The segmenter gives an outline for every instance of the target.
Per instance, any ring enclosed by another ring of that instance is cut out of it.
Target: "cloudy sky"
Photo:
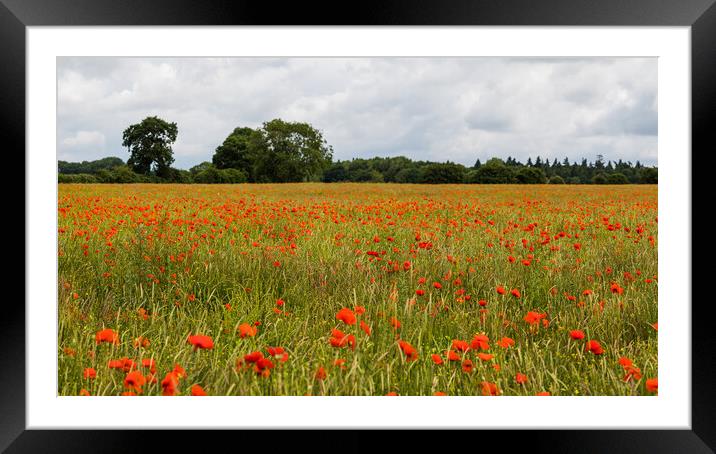
[[[178,124],[178,138],[173,147],[176,167],[185,169],[211,158],[215,149],[236,126],[256,127],[273,118],[306,122],[321,130],[334,149],[334,159],[404,155],[414,159],[457,162],[472,166],[476,160],[512,156],[524,162],[529,157],[595,160],[599,153],[607,160],[640,161],[645,164],[657,165],[657,60],[653,58],[213,58],[144,58],[64,57],[57,60],[58,94],[57,159],[72,161],[90,160],[108,156],[129,157],[127,150],[121,146],[123,129],[153,115]]]

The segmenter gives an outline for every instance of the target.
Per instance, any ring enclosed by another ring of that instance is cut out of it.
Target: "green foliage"
[[[98,179],[93,175],[83,173],[81,174],[64,174],[60,173],[58,176],[58,183],[99,183]]]
[[[243,183],[247,182],[247,178],[246,173],[238,169],[218,169],[212,165],[210,165],[202,170],[197,172],[193,177],[193,181],[196,183],[205,184],[226,184]]]
[[[420,183],[433,184],[455,184],[464,183],[466,172],[465,166],[448,162],[443,164],[437,163],[428,165],[423,167],[420,179]]]
[[[258,152],[257,148],[260,144],[261,136],[259,132],[253,129],[246,127],[237,127],[233,131],[216,150],[212,160],[213,165],[218,169],[237,169],[242,171],[247,175],[251,173],[256,156]]]
[[[222,176],[222,180],[228,183],[236,184],[239,183],[245,183],[248,181],[247,174],[242,170],[231,168],[226,169],[219,169],[219,172]]]
[[[324,172],[322,182],[338,182],[345,181],[349,180],[349,175],[347,170],[342,163],[334,163]]]
[[[418,183],[421,177],[421,173],[417,167],[408,167],[400,170],[396,173],[394,181],[397,183],[407,183],[414,184]]]
[[[592,183],[595,184],[607,184],[607,177],[605,173],[597,173],[592,179]]]
[[[540,168],[536,167],[523,167],[518,170],[515,176],[517,183],[524,184],[545,184],[547,181],[544,171]]]
[[[180,183],[185,184],[192,183],[192,175],[189,171],[181,169],[172,168],[169,169],[167,178],[165,180],[169,183]]]
[[[175,123],[169,123],[156,117],[146,117],[141,123],[129,126],[123,133],[123,145],[128,147],[131,155],[126,166],[120,158],[112,157],[78,163],[58,161],[59,175],[84,174],[94,177],[71,178],[59,177],[61,181],[92,181],[112,183],[152,182],[159,183],[256,183],[321,181],[326,182],[382,182],[439,184],[458,183],[481,184],[589,184],[658,184],[658,171],[657,167],[645,167],[640,162],[606,161],[599,155],[594,163],[552,159],[528,158],[525,165],[509,155],[506,160],[493,158],[484,163],[478,158],[472,168],[449,162],[414,161],[404,156],[364,158],[332,162],[333,151],[319,130],[307,123],[291,122],[275,119],[264,123],[260,128],[236,127],[216,150],[211,162],[205,161],[186,170],[177,169],[170,166],[173,161],[171,145],[176,139],[178,129]]]
[[[178,131],[176,123],[169,123],[155,116],[146,118],[137,124],[130,125],[123,133],[123,146],[127,147],[130,153],[130,157],[127,164],[134,172],[146,175],[155,174],[165,179],[168,174],[170,165],[174,162],[171,146],[176,140]]]
[[[136,174],[126,165],[122,165],[109,170],[103,169],[98,172],[96,176],[99,181],[105,183],[117,183],[122,184],[140,182],[140,177]]]
[[[470,187],[351,184],[341,185],[298,184],[248,187],[174,186],[58,187],[62,216],[58,216],[57,337],[57,395],[77,395],[83,387],[93,395],[119,395],[129,390],[125,385],[126,371],[108,368],[108,361],[129,357],[147,379],[141,396],[161,396],[161,380],[179,364],[185,369],[177,393],[188,396],[196,383],[212,395],[383,395],[392,390],[403,396],[433,395],[437,390],[454,396],[481,394],[481,381],[495,382],[503,395],[532,396],[545,390],[554,395],[646,395],[645,381],[659,374],[658,333],[651,324],[658,321],[658,241],[657,208],[657,187],[557,186]],[[462,361],[447,361],[445,356],[455,338],[470,342],[477,333],[488,336],[491,360],[481,360],[476,349],[458,353],[475,364],[471,372],[462,371]],[[267,352],[269,345],[286,348],[288,361],[269,356],[275,366],[266,378],[254,372],[251,363],[236,367],[250,351]],[[362,305],[367,310],[357,317],[371,328],[371,335],[335,319],[338,310]],[[356,336],[356,347],[334,348],[328,340],[334,328]],[[646,229],[640,234],[622,229],[610,231],[602,223],[604,215]],[[211,336],[215,344],[212,350],[194,349],[186,340],[191,333]],[[619,357],[628,357],[644,376],[626,381]],[[117,330],[120,344],[96,343],[95,333],[106,328]],[[417,361],[407,362],[396,340],[407,340],[420,353]],[[547,314],[548,325],[533,326],[524,319],[529,310]],[[239,338],[237,326],[260,321],[255,337]],[[595,356],[584,348],[588,339],[597,339],[606,350]],[[149,379],[150,368],[140,366],[144,358],[155,361],[157,382]],[[535,256],[530,266],[508,260],[511,255],[523,259],[529,253]],[[575,328],[585,331],[586,339],[573,340],[568,333]],[[96,379],[82,377],[86,367],[96,367]],[[381,260],[373,260],[367,250],[386,251]],[[320,365],[329,373],[325,380],[314,379]],[[503,336],[516,341],[509,349],[500,346]],[[446,364],[435,366],[430,355],[441,355]],[[518,371],[530,377],[526,383],[515,382]],[[534,250],[522,249],[521,240],[527,236]],[[418,249],[416,233],[431,247]],[[613,281],[624,287],[624,295],[612,291]],[[550,242],[539,241],[541,231],[549,232]],[[507,287],[505,296],[495,292],[498,284]],[[521,290],[520,299],[509,295],[512,288]],[[337,358],[346,359],[345,370],[335,364]],[[536,222],[532,234],[521,228]],[[390,324],[393,317],[402,323],[398,329]],[[564,237],[552,235],[564,230],[570,233]],[[149,345],[134,342],[141,335]],[[441,290],[430,284],[441,281]]]
[[[252,181],[285,182],[319,181],[323,172],[331,165],[332,157],[332,148],[323,137],[321,132],[307,123],[291,122],[286,122],[280,119],[275,119],[265,123],[258,131],[258,135],[251,147],[250,158],[252,165],[250,176]]]
[[[507,184],[513,182],[513,172],[500,158],[492,158],[472,173],[472,179],[469,183],[488,184]]]
[[[654,167],[650,167],[646,168],[642,168],[639,173],[639,182],[643,184],[658,184],[658,169]]]
[[[61,174],[94,174],[103,169],[110,169],[116,167],[125,165],[125,162],[121,158],[115,157],[108,157],[93,161],[82,161],[82,163],[62,161],[63,160],[58,161],[58,172]]]
[[[607,183],[610,184],[629,184],[629,181],[625,175],[620,173],[614,173],[607,175]]]

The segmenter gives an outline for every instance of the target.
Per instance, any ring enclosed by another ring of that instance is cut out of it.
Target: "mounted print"
[[[57,57],[57,299],[58,303],[57,394],[61,396],[658,396],[658,59],[654,57],[173,57]]]

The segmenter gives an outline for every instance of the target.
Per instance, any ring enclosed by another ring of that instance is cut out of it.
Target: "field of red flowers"
[[[58,395],[653,395],[657,393],[657,186],[569,186],[330,184],[259,185],[58,185]]]

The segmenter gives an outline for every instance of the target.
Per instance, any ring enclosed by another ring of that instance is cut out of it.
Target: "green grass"
[[[533,395],[544,390],[554,395],[646,395],[645,380],[657,376],[657,331],[650,325],[657,321],[657,191],[655,186],[438,186],[371,184],[217,185],[63,185],[59,186],[58,394],[75,396],[84,388],[94,395],[117,395],[124,392],[124,372],[107,368],[109,359],[155,359],[158,382],[144,386],[143,395],[161,395],[160,381],[178,363],[188,372],[179,384],[183,395],[196,383],[213,395],[382,395],[392,391],[404,395],[430,395],[438,391],[453,395],[480,395],[482,381],[496,383],[503,395]],[[458,361],[436,366],[429,357],[449,350],[453,338],[470,341],[476,333],[487,333],[494,359],[483,363],[470,351],[464,355],[476,364],[472,373],[463,372]],[[285,363],[278,362],[268,378],[236,367],[237,358],[271,346],[282,346],[290,355]],[[363,319],[372,327],[372,336],[335,319],[338,310],[364,305]],[[356,335],[356,350],[334,348],[328,343],[333,327]],[[605,347],[603,356],[584,351],[584,341],[570,340],[571,329],[580,329]],[[628,356],[644,375],[640,380],[624,382],[619,357]],[[186,337],[192,333],[212,336],[214,349],[194,351]],[[522,319],[529,310],[546,313],[550,325],[534,330]],[[104,328],[117,329],[121,344],[95,344],[95,333]],[[406,361],[397,344],[398,337],[410,343],[420,352],[418,361]],[[239,324],[261,322],[256,337],[240,338],[236,330]],[[511,349],[500,348],[496,342],[506,335],[517,342]],[[274,313],[277,298],[283,298],[288,315]],[[147,348],[134,348],[134,340],[141,335],[151,342]],[[83,369],[94,366],[97,379],[83,380]],[[319,365],[329,373],[325,380],[314,379]],[[370,250],[386,252],[378,262],[365,253]],[[529,377],[525,385],[515,383],[517,371]],[[611,293],[612,281],[624,288],[622,295]],[[400,270],[385,269],[388,259],[399,264]],[[332,365],[337,358],[345,358],[345,370]],[[417,234],[433,248],[418,248]],[[390,325],[391,316],[402,322],[397,332]],[[501,297],[494,289],[502,284],[509,292]],[[535,256],[528,267],[520,262],[529,254]],[[457,301],[459,288],[471,300]],[[520,299],[508,294],[512,288],[520,289]],[[411,271],[401,269],[405,260],[412,262]],[[141,307],[150,315],[145,321],[138,312]],[[607,230],[607,223],[622,225],[614,231]],[[439,291],[431,286],[435,280],[444,285]],[[543,230],[551,240],[541,245]],[[416,298],[418,287],[427,293]]]

